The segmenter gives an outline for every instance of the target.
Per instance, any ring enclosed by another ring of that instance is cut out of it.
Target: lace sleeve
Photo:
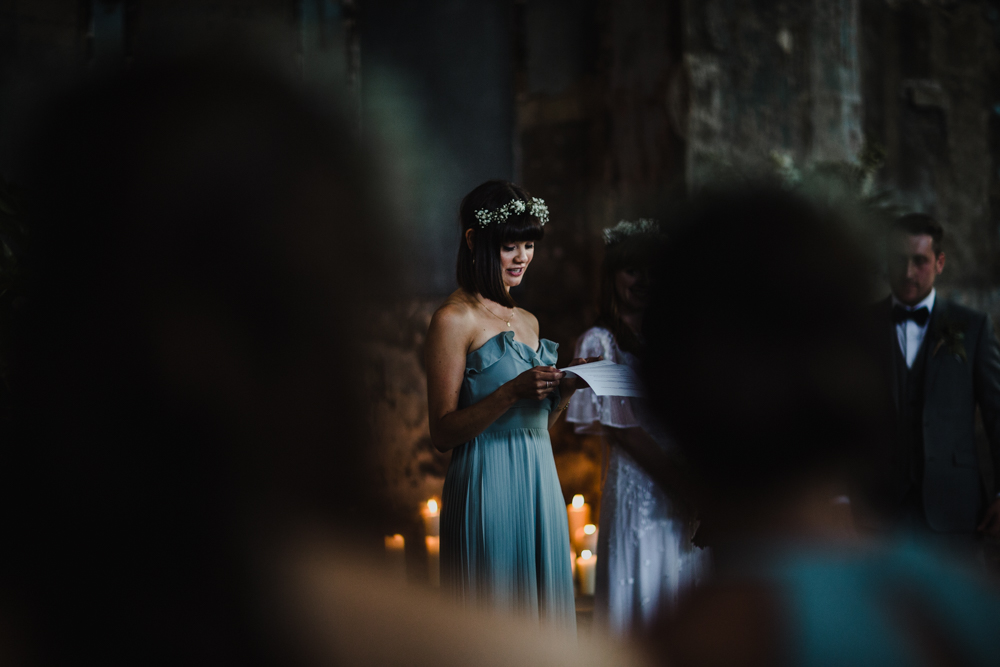
[[[631,403],[631,399],[611,396],[596,396],[591,389],[585,388],[577,391],[571,398],[566,417],[567,421],[574,423],[574,430],[578,433],[599,433],[602,425],[617,428],[627,428],[641,425]],[[591,357],[603,355],[606,360],[622,363],[612,335],[609,330],[599,327],[593,327],[585,332],[578,341],[574,357]]]

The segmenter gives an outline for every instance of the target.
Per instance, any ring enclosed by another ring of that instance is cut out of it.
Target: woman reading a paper
[[[441,579],[443,590],[467,604],[487,605],[497,610],[523,613],[575,631],[575,610],[566,512],[547,431],[582,380],[555,369],[557,344],[539,337],[538,321],[530,312],[516,307],[508,291],[521,283],[549,215],[545,204],[516,185],[502,181],[488,181],[467,194],[460,207],[461,237],[457,266],[458,288],[432,316],[425,351],[431,439],[438,450],[453,452],[444,487],[441,518]]]
[[[640,633],[653,619],[661,603],[673,605],[681,589],[697,581],[704,568],[704,553],[690,544],[690,512],[674,493],[669,498],[646,471],[654,470],[667,477],[670,491],[679,492],[682,482],[670,454],[669,444],[645,413],[643,399],[635,397],[627,386],[621,386],[609,396],[601,392],[585,388],[573,397],[566,417],[579,433],[602,433],[608,445],[608,466],[602,493],[595,599],[595,619],[617,634]],[[583,334],[577,344],[576,356],[602,356],[606,360],[638,369],[638,357],[642,354],[641,325],[646,305],[649,263],[664,239],[654,221],[623,222],[605,231],[606,253],[602,268],[599,318],[596,325]]]

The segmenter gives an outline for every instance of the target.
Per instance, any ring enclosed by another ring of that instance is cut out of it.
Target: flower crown
[[[653,219],[639,219],[635,221],[620,221],[614,226],[603,230],[603,235],[605,246],[611,246],[620,243],[631,236],[639,234],[662,234],[658,222]]]
[[[480,227],[484,228],[493,223],[502,223],[513,214],[520,214],[528,210],[532,216],[536,217],[543,227],[548,221],[549,217],[548,208],[542,199],[533,196],[527,204],[519,199],[515,199],[494,210],[478,209],[474,213]]]

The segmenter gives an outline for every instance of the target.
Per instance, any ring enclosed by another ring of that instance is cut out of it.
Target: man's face
[[[907,305],[915,305],[927,297],[934,286],[935,279],[942,272],[945,262],[944,252],[935,255],[933,248],[933,238],[926,234],[911,235],[898,233],[891,236],[888,251],[889,282],[893,293],[898,300]]]

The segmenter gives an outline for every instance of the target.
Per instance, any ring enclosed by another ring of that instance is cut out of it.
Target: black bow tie
[[[930,316],[930,311],[926,306],[913,310],[908,310],[898,305],[894,305],[892,311],[893,319],[896,324],[902,323],[909,319],[914,321],[918,326],[924,326],[927,322]]]

